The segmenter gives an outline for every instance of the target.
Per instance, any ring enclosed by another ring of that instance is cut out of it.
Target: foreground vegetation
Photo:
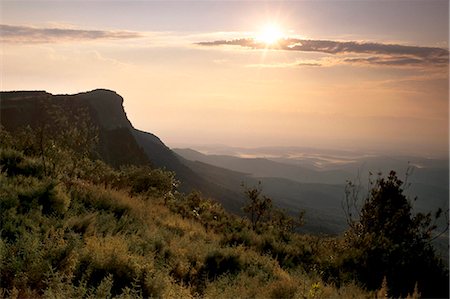
[[[411,209],[401,191],[401,183],[394,174],[376,181],[359,217],[351,221],[347,235],[336,237],[301,235],[294,231],[303,218],[294,219],[272,206],[270,199],[263,196],[257,187],[245,189],[248,201],[244,209],[248,216],[241,218],[227,213],[219,204],[196,193],[186,195],[176,192],[178,183],[173,173],[148,166],[130,166],[114,169],[96,158],[89,146],[95,139],[90,131],[80,128],[66,129],[50,138],[30,129],[11,135],[1,129],[0,166],[0,273],[1,297],[22,298],[112,298],[166,297],[245,298],[255,297],[272,298],[353,298],[399,296],[448,296],[448,270],[444,269],[429,243],[433,228],[431,215],[411,215]],[[400,206],[390,204],[392,197]]]

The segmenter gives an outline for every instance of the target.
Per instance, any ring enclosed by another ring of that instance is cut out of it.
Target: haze
[[[222,144],[241,147],[288,146],[325,147],[337,149],[364,149],[433,156],[448,156],[449,73],[448,68],[449,9],[447,1],[352,1],[242,2],[64,1],[1,1],[1,90],[45,90],[52,93],[72,93],[101,88],[112,89],[124,97],[127,115],[136,128],[154,133],[170,146],[185,144]],[[275,46],[249,44],[267,24],[276,23],[287,39]]]

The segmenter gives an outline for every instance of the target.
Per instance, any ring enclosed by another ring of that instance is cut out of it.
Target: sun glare
[[[283,34],[280,28],[275,24],[267,24],[262,30],[256,38],[256,40],[260,41],[266,44],[271,45],[275,43],[280,40],[283,36]]]

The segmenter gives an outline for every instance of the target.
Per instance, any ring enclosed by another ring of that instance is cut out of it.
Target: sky
[[[101,88],[114,90],[123,97],[127,116],[136,128],[154,133],[170,147],[212,144],[246,147],[273,146],[298,146],[416,154],[435,157],[448,155],[449,133],[449,71],[448,67],[449,1],[369,0],[273,1],[63,1],[0,1],[0,90],[45,90],[54,94],[76,93]]]

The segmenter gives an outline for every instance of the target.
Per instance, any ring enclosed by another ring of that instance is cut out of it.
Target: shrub
[[[44,169],[42,163],[36,159],[24,156],[23,152],[10,148],[0,149],[0,169],[6,172],[8,176],[12,176],[19,175],[40,177],[41,178],[44,174]]]
[[[96,210],[100,210],[112,212],[118,219],[127,212],[132,209],[131,205],[124,199],[125,195],[121,192],[109,189],[105,189],[96,185],[86,184],[77,184],[71,188],[71,196],[75,199],[83,203],[85,207],[89,209]]]
[[[268,229],[273,230],[275,234],[279,234],[283,238],[289,238],[290,233],[294,232],[297,228],[303,225],[304,211],[299,213],[297,218],[293,218],[284,210],[279,209],[273,206],[271,198],[262,195],[261,181],[257,187],[249,188],[245,188],[244,192],[247,202],[243,209],[249,219],[252,229],[257,232],[260,233]]]
[[[83,159],[79,164],[77,171],[78,177],[82,179],[90,182],[97,185],[101,185],[105,188],[111,187],[117,185],[119,180],[120,172],[114,169],[102,161],[98,160],[93,161],[89,159]]]
[[[141,268],[138,262],[129,254],[127,242],[123,236],[113,236],[104,238],[92,237],[86,239],[86,244],[81,257],[79,266],[76,277],[87,280],[89,285],[98,285],[109,276],[114,280],[110,288],[111,293],[115,295],[119,294],[122,289],[126,286],[130,286],[136,278],[141,275]]]
[[[253,230],[256,230],[257,228],[262,229],[261,227],[262,223],[267,222],[270,218],[273,206],[272,205],[272,201],[270,198],[261,195],[261,187],[257,188],[247,188],[244,192],[246,197],[248,201],[246,205],[245,205],[243,209],[245,213],[247,213]]]
[[[284,299],[295,298],[295,295],[298,287],[295,281],[289,280],[281,280],[276,282],[271,285],[270,296],[271,298],[276,299],[282,298]]]
[[[215,279],[216,277],[226,273],[233,274],[241,270],[242,266],[238,255],[228,252],[214,251],[209,253],[205,260],[204,264],[204,268],[203,270],[207,277],[211,279]]]
[[[175,173],[159,169],[153,169],[148,166],[129,166],[122,168],[118,184],[117,185],[121,187],[129,187],[132,195],[139,194],[146,194],[164,195],[173,191],[177,187],[178,183],[175,178]]]
[[[44,192],[39,198],[39,204],[41,204],[43,208],[42,210],[44,214],[62,214],[66,212],[69,207],[70,203],[70,198],[67,194],[65,188],[62,184],[55,184],[54,182],[50,182],[46,187]]]
[[[0,206],[6,210],[9,209],[13,209],[19,213],[27,213],[33,210],[39,210],[46,215],[60,215],[66,212],[70,204],[70,198],[67,194],[64,186],[51,179],[47,179],[37,180],[36,178],[30,177],[17,176],[9,180],[5,180],[5,184],[1,186],[0,191]]]

